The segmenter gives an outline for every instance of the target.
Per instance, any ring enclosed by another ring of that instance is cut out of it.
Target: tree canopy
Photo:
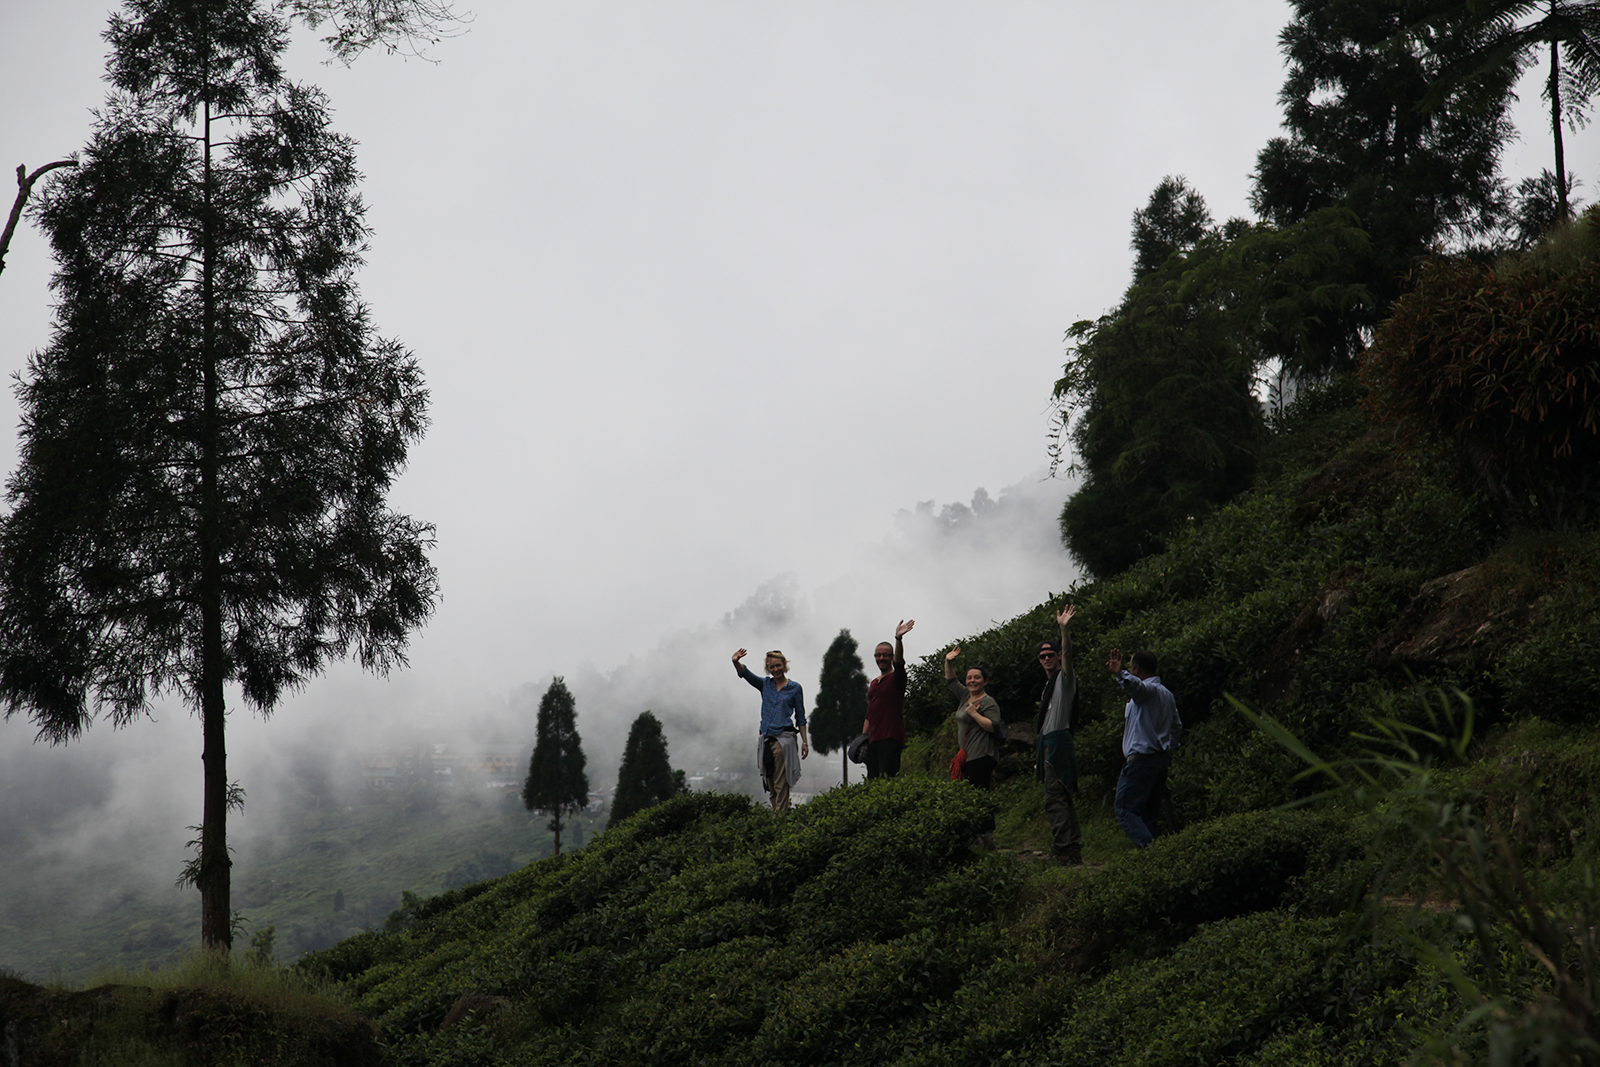
[[[638,716],[630,728],[607,823],[608,828],[638,812],[689,790],[684,773],[671,767],[667,744],[660,720],[648,709]]]
[[[1506,114],[1516,64],[1460,72],[1494,42],[1494,26],[1474,9],[1491,0],[1400,0],[1386,5],[1343,0],[1295,0],[1292,20],[1279,37],[1290,71],[1280,94],[1286,131],[1258,153],[1250,201],[1260,220],[1213,223],[1202,196],[1180,177],[1165,177],[1133,219],[1134,280],[1119,306],[1097,319],[1080,321],[1068,329],[1069,357],[1055,386],[1058,417],[1050,451],[1058,463],[1070,444],[1082,483],[1060,513],[1063,542],[1092,575],[1107,576],[1162,548],[1175,531],[1251,486],[1267,426],[1264,398],[1280,410],[1300,388],[1354,369],[1357,357],[1421,258],[1445,247],[1482,252],[1504,241],[1509,226],[1535,229],[1560,190],[1527,186],[1513,205],[1497,170],[1501,149],[1512,133]]]
[[[1181,176],[1167,176],[1153,191],[1145,208],[1134,212],[1131,247],[1135,253],[1133,274],[1136,281],[1161,267],[1172,255],[1192,249],[1213,225],[1212,216],[1202,196]]]
[[[353,280],[366,239],[352,141],[332,131],[323,94],[283,76],[286,23],[249,0],[134,0],[110,20],[108,78],[114,90],[76,167],[63,172],[43,193],[38,216],[56,258],[57,323],[49,346],[33,356],[17,389],[23,412],[20,464],[7,485],[10,511],[0,522],[0,692],[9,715],[25,711],[50,741],[70,740],[101,710],[120,726],[144,714],[153,695],[175,693],[201,712],[205,785],[199,857],[186,873],[202,891],[202,937],[209,946],[231,943],[226,814],[242,793],[226,779],[224,686],[237,683],[247,705],[264,714],[333,658],[349,654],[379,673],[403,662],[408,634],[433,611],[438,581],[426,554],[434,529],[386,507],[386,493],[426,425],[427,395],[416,360],[397,342],[378,338]]]
[[[1536,62],[1539,50],[1546,50],[1548,66],[1540,94],[1550,108],[1549,128],[1553,146],[1553,166],[1538,177],[1526,180],[1519,190],[1523,198],[1549,190],[1551,209],[1544,218],[1545,227],[1523,237],[1540,237],[1549,226],[1572,217],[1571,180],[1565,168],[1564,126],[1582,127],[1587,121],[1587,103],[1600,88],[1600,0],[1459,0],[1413,29],[1413,33],[1427,38],[1437,33],[1465,37],[1465,46],[1453,49],[1450,62],[1423,105],[1429,109],[1445,106],[1448,94],[1457,87],[1487,85],[1491,92],[1500,85],[1509,85]]]
[[[866,715],[867,699],[867,680],[856,642],[848,629],[842,629],[823,655],[814,711],[808,718],[811,743],[820,755],[843,749],[860,730]],[[848,766],[846,762],[843,774],[848,778]]]
[[[1321,208],[1336,206],[1350,210],[1372,242],[1373,254],[1361,279],[1385,307],[1397,294],[1412,259],[1440,239],[1468,243],[1493,235],[1504,221],[1507,200],[1496,170],[1502,146],[1512,133],[1506,113],[1512,79],[1509,70],[1471,82],[1450,82],[1446,73],[1482,39],[1452,0],[1403,0],[1381,4],[1350,0],[1295,0],[1293,19],[1279,36],[1290,70],[1280,94],[1287,136],[1273,138],[1258,154],[1250,202],[1260,217],[1282,227],[1302,221]],[[1432,28],[1426,33],[1406,32],[1424,22]]]
[[[555,853],[560,854],[561,830],[564,817],[582,810],[587,806],[589,788],[584,755],[576,724],[575,701],[563,678],[557,675],[541,699],[537,715],[535,744],[522,794],[524,805],[529,810],[551,816],[550,827],[555,836]]]
[[[451,0],[280,0],[279,7],[315,30],[327,28],[322,40],[336,58],[347,65],[362,52],[376,44],[386,51],[421,57],[427,47],[444,38],[457,35],[465,18],[455,13]]]
[[[1169,249],[1163,262],[1139,276],[1116,309],[1097,320],[1076,322],[1067,332],[1073,346],[1054,391],[1083,482],[1061,511],[1062,541],[1093,575],[1110,575],[1163,546],[1171,532],[1252,484],[1265,415],[1254,391],[1270,364],[1286,373],[1313,378],[1352,363],[1372,302],[1358,275],[1370,245],[1349,211],[1330,206],[1286,227],[1237,221],[1197,232],[1200,221],[1209,217],[1202,198],[1179,179],[1167,178],[1134,219],[1134,248]]]

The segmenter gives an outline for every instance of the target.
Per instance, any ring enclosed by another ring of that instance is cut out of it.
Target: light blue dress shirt
[[[1141,680],[1125,669],[1117,674],[1116,679],[1129,698],[1125,707],[1122,751],[1124,756],[1168,752],[1178,746],[1182,725],[1173,694],[1161,683],[1159,675]]]

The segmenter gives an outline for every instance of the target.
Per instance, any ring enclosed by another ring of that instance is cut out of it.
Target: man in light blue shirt
[[[1127,670],[1122,669],[1121,649],[1112,649],[1107,666],[1129,699],[1125,707],[1122,749],[1125,762],[1118,779],[1114,804],[1116,819],[1137,848],[1146,848],[1154,837],[1142,815],[1150,801],[1164,790],[1172,752],[1178,746],[1182,725],[1172,693],[1161,683],[1154,654],[1146,650],[1135,651]]]

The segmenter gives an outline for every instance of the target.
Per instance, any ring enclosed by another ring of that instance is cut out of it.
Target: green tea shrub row
[[[642,812],[571,856],[542,862],[499,880],[449,909],[420,909],[409,927],[308,958],[308,970],[343,975],[362,1008],[418,1053],[467,1039],[436,1031],[451,1006],[467,992],[506,999],[503,1025],[539,1046],[560,1032],[562,1047],[598,1042],[609,1048],[622,1038],[598,1021],[612,1012],[650,1009],[698,1019],[708,1013],[777,1027],[785,1016],[761,978],[773,958],[805,971],[854,952],[869,960],[917,957],[927,961],[903,1006],[906,1011],[946,992],[951,977],[987,959],[964,941],[963,929],[993,926],[1011,907],[1022,877],[1014,861],[976,859],[967,846],[992,808],[992,799],[963,783],[908,779],[832,791],[781,818],[753,806],[747,798],[695,793]],[[700,1041],[682,1030],[645,1034],[653,1042]],[[896,963],[897,982],[912,973]]]
[[[1063,917],[1067,944],[1076,946],[1081,966],[1093,967],[1164,952],[1187,939],[1203,924],[1291,905],[1306,914],[1338,914],[1357,902],[1366,882],[1361,861],[1365,845],[1348,816],[1335,812],[1282,810],[1244,813],[1214,820],[1170,837],[1159,838],[1153,846],[1106,868]]]

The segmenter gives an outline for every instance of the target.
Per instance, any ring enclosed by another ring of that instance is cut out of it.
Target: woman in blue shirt
[[[788,661],[781,651],[768,651],[765,658],[766,678],[758,678],[740,662],[748,651],[741,647],[731,657],[739,677],[762,692],[760,740],[758,747],[758,764],[774,811],[787,811],[790,807],[790,786],[800,778],[800,761],[808,756],[809,750],[803,697],[800,685],[787,677]],[[796,734],[799,740],[798,760],[794,755]]]

